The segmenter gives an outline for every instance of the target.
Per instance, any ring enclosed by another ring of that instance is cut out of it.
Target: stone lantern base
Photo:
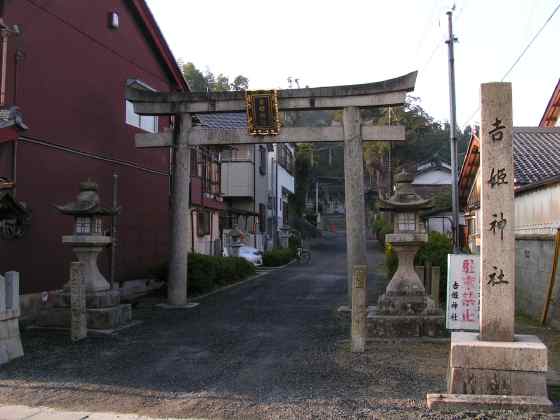
[[[368,312],[368,336],[380,338],[407,337],[444,337],[448,335],[445,325],[445,318],[442,311],[426,293],[425,289],[414,268],[414,258],[420,246],[427,241],[427,235],[423,233],[386,234],[386,239],[393,247],[394,252],[398,255],[399,263],[398,268],[387,287],[385,293],[379,298],[377,306],[372,307]]]
[[[120,304],[120,294],[118,290],[108,290],[99,292],[86,292],[86,298],[87,328],[93,332],[110,332],[124,327],[131,323],[132,319],[132,310],[130,304]],[[70,298],[70,294],[69,290],[64,290],[54,296],[54,304],[51,308],[42,310],[39,318],[37,322],[38,326],[52,328],[66,328],[70,329],[71,323]]]
[[[437,337],[447,337],[448,333],[445,327],[445,319],[444,315],[440,313],[428,314],[405,314],[387,315],[379,314],[376,307],[372,307],[368,312],[368,318],[367,322],[368,330],[368,337],[377,338],[388,338]]]

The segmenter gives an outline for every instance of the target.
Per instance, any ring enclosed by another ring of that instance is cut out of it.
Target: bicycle
[[[310,263],[311,257],[311,251],[302,247],[298,247],[297,249],[296,256],[297,259],[299,264],[303,263],[308,264]]]

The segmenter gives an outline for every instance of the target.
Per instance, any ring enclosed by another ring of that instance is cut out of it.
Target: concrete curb
[[[163,418],[148,417],[135,414],[125,414],[110,412],[72,411],[68,411],[58,410],[42,406],[36,407],[32,407],[20,405],[6,405],[0,407],[0,420],[25,420],[29,419],[46,420],[81,420],[85,419],[92,420],[135,420],[144,419],[163,420]],[[189,417],[187,418],[164,418],[168,420],[203,420],[199,418]]]
[[[285,268],[297,261],[295,259],[290,262],[282,266],[276,267],[272,267],[263,272],[257,274],[239,282],[228,285],[212,291],[203,295],[193,296],[191,300],[201,300],[213,295],[245,284],[258,279],[267,275]]]

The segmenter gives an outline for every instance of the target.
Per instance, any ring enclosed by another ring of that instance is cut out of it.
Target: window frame
[[[155,134],[159,132],[159,118],[156,116],[142,116],[134,112],[133,103],[125,99],[125,124],[135,127],[143,131]],[[153,88],[146,83],[140,80],[135,79],[127,81],[127,85],[131,86],[135,85],[139,86],[143,89],[156,92],[157,90]]]

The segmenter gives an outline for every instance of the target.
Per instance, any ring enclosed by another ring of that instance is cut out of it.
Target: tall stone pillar
[[[353,352],[364,352],[367,333],[367,272],[366,245],[366,230],[364,188],[363,155],[363,147],[361,137],[361,127],[359,109],[354,107],[346,107],[343,112],[344,146],[345,195],[346,213],[347,268],[348,293],[352,311],[352,318],[351,339]]]
[[[480,338],[486,341],[513,341],[515,309],[515,259],[514,210],[514,182],[512,132],[512,98],[511,83],[490,83],[481,85],[481,137],[480,158],[481,194],[481,274]]]
[[[187,304],[187,274],[190,208],[189,210],[190,196],[190,153],[188,143],[188,134],[192,126],[192,118],[190,113],[179,114],[176,120],[179,124],[173,147],[173,181],[172,204],[171,245],[170,253],[168,287],[168,304],[178,306]]]
[[[512,92],[510,83],[490,83],[481,85],[481,157],[480,161],[481,191],[481,264],[480,287],[481,293],[480,332],[452,332],[448,379],[448,394],[428,394],[428,407],[448,409],[453,406],[494,409],[504,408],[541,411],[552,409],[552,404],[547,396],[547,348],[538,337],[530,335],[514,335],[514,309],[515,289],[514,184],[512,136]]]
[[[363,147],[361,137],[361,129],[359,109],[355,107],[348,107],[343,109],[344,155],[346,227],[347,261],[347,272],[348,298],[351,303],[352,296],[352,277],[353,267],[359,265],[367,265],[366,254],[366,230],[364,188],[363,153]]]

